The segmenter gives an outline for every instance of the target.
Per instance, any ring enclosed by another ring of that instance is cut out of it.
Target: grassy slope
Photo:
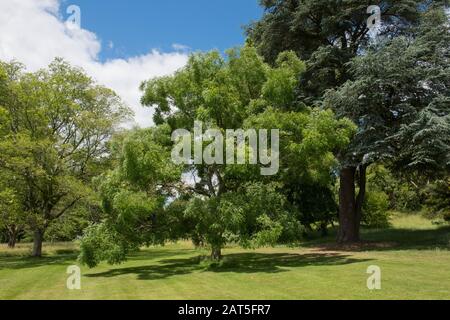
[[[320,241],[310,242],[299,248],[278,247],[251,251],[228,247],[224,252],[226,256],[221,266],[209,266],[197,257],[208,252],[194,249],[188,242],[146,249],[131,256],[128,262],[119,266],[102,265],[92,270],[82,268],[82,291],[69,291],[66,287],[66,267],[76,263],[76,245],[69,244],[46,245],[46,257],[40,260],[25,257],[30,246],[24,245],[13,251],[0,246],[0,299],[396,299],[450,299],[450,227],[432,225],[429,221],[417,216],[397,216],[394,221],[394,228],[386,230],[364,230],[364,239],[380,242],[346,250],[337,249]],[[379,265],[382,270],[382,291],[369,291],[366,286],[367,275],[366,270],[369,265]]]

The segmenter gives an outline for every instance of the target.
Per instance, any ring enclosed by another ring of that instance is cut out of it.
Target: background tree
[[[379,39],[390,39],[401,36],[413,38],[418,34],[413,31],[421,19],[422,13],[434,8],[441,8],[446,1],[376,1],[369,3],[358,1],[321,1],[297,0],[275,1],[260,1],[266,12],[263,18],[248,28],[248,36],[268,62],[273,63],[278,53],[287,50],[293,50],[299,56],[307,60],[307,71],[301,75],[298,96],[299,102],[320,104],[327,90],[345,86],[346,81],[352,80],[356,83],[354,70],[346,64],[356,57],[367,54],[370,37],[367,22],[368,16],[367,11],[368,5],[378,5],[381,9],[382,24]],[[359,222],[361,218],[361,209],[364,202],[367,164],[371,163],[364,152],[358,152],[356,156],[350,152],[339,157],[341,163],[340,178],[340,216],[341,220],[339,242],[351,242],[359,239]],[[356,136],[353,146],[360,145],[362,149],[373,146],[377,139],[375,136],[382,136],[386,128],[367,126],[359,104],[351,104],[356,101],[343,96],[341,101],[348,107],[347,111],[339,110],[339,103],[333,107],[337,115],[348,117],[356,123],[364,133]],[[377,65],[372,64],[364,70],[366,78],[377,74]],[[374,95],[363,96],[372,107],[374,101],[381,102],[376,99],[370,100]],[[446,32],[446,27],[441,24],[434,25],[440,32]],[[371,93],[378,92],[370,87],[371,83],[365,82],[367,91]],[[355,182],[357,182],[360,191],[357,195]],[[381,66],[387,62],[380,59]],[[402,57],[404,52],[396,52]],[[366,93],[360,91],[360,96]],[[363,111],[369,108],[364,106]]]
[[[441,10],[433,10],[423,15],[422,23],[411,37],[399,37],[385,41],[373,48],[368,49],[365,55],[353,59],[349,66],[354,80],[346,82],[340,89],[329,91],[326,96],[325,105],[335,110],[339,117],[348,117],[358,123],[358,131],[346,153],[339,156],[343,167],[341,175],[341,225],[339,239],[344,242],[357,240],[359,236],[359,227],[365,190],[365,178],[367,166],[378,161],[387,161],[399,172],[411,173],[415,172],[432,177],[441,175],[448,170],[450,143],[449,101],[450,85],[449,61],[450,35],[447,15]],[[352,179],[356,171],[359,184],[359,194],[355,196],[355,188]]]
[[[450,221],[450,177],[445,180],[438,180],[432,184],[428,185],[426,190],[428,196],[426,200],[426,205],[429,207],[433,217],[443,217],[445,221]]]
[[[97,85],[82,70],[72,67],[63,61],[57,59],[47,69],[32,73],[15,73],[16,81],[9,81],[7,100],[3,106],[9,117],[7,132],[0,143],[0,169],[23,180],[24,186],[23,208],[28,214],[27,220],[30,228],[34,233],[33,256],[42,256],[42,243],[46,229],[55,221],[75,206],[78,202],[89,194],[89,182],[108,155],[107,141],[129,111],[112,91]]]
[[[5,230],[6,237],[8,242],[8,247],[14,248],[19,234],[23,231],[26,224],[26,214],[22,205],[23,195],[23,180],[0,167],[0,230]],[[4,106],[8,105],[12,98],[11,89],[12,84],[17,78],[18,73],[22,66],[17,63],[4,63],[0,62],[0,139],[3,140],[8,136],[11,123],[11,117],[9,112]]]
[[[427,5],[429,1],[411,0],[406,1],[382,0],[367,2],[356,0],[344,1],[322,0],[261,0],[260,2],[265,11],[263,18],[247,27],[247,32],[252,42],[257,46],[258,50],[268,63],[274,63],[279,53],[288,50],[292,50],[301,58],[307,61],[307,71],[302,75],[299,90],[299,98],[310,103],[321,99],[325,91],[330,88],[334,88],[344,83],[350,76],[347,71],[345,64],[363,51],[370,39],[370,35],[367,21],[370,15],[366,12],[370,5],[378,5],[381,10],[382,26],[379,31],[383,35],[390,37],[404,33],[411,24],[417,23],[419,16],[419,5]]]
[[[0,229],[5,229],[8,237],[8,248],[14,248],[16,244],[17,238],[20,232],[24,230],[26,219],[25,213],[21,209],[21,204],[14,191],[9,188],[2,188],[0,191]]]

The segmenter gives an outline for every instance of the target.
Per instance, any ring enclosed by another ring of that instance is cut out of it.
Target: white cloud
[[[176,43],[174,43],[173,45],[172,43],[172,48],[177,51],[186,51],[192,49],[188,46]]]
[[[133,57],[126,59],[115,59],[100,63],[98,56],[102,48],[101,43],[96,34],[82,28],[71,28],[58,14],[61,0],[1,0],[0,5],[0,60],[9,61],[14,59],[23,63],[27,66],[28,70],[33,71],[46,66],[56,57],[62,57],[71,63],[83,68],[100,83],[115,90],[134,111],[136,115],[135,120],[140,126],[148,126],[152,124],[152,111],[148,108],[143,108],[139,102],[141,95],[138,87],[142,81],[153,77],[171,74],[185,64],[187,60],[187,53],[177,50],[170,53],[162,53],[155,50],[145,55]]]

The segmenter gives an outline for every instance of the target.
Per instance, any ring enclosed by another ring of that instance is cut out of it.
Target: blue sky
[[[48,66],[55,57],[63,58],[72,65],[80,67],[98,83],[114,90],[135,113],[134,122],[141,126],[152,126],[153,108],[142,108],[140,101],[142,94],[139,88],[142,81],[172,74],[185,65],[191,52],[217,49],[222,52],[229,48],[242,45],[245,39],[243,26],[261,17],[263,13],[258,0],[89,0],[0,0],[0,60],[7,61],[15,60],[23,63],[29,71],[35,71]],[[74,16],[73,12],[67,13],[67,9],[73,5],[79,6],[81,13],[80,25],[70,18]],[[190,49],[180,49],[183,45]]]
[[[171,51],[173,43],[187,46],[194,50],[203,50],[218,49],[222,51],[228,48],[242,44],[244,40],[244,32],[242,27],[250,22],[259,18],[262,14],[262,10],[258,4],[258,0],[131,0],[63,0],[61,7],[63,17],[68,15],[64,12],[70,4],[78,5],[81,9],[82,17],[82,27],[95,33],[101,41],[103,49],[99,56],[101,60],[117,58],[124,58],[144,54],[153,49],[164,51]],[[107,47],[110,41],[115,45],[111,48]]]

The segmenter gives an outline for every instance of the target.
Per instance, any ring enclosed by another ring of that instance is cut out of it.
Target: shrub
[[[389,205],[389,199],[387,194],[383,192],[379,191],[371,191],[367,192],[365,202],[363,206],[363,214],[362,221],[365,226],[373,228],[383,228],[389,226],[389,220],[390,216],[388,211]]]
[[[450,177],[446,180],[439,180],[429,185],[426,189],[427,199],[426,204],[431,215],[435,217],[437,216],[442,218],[447,221],[450,221]]]

